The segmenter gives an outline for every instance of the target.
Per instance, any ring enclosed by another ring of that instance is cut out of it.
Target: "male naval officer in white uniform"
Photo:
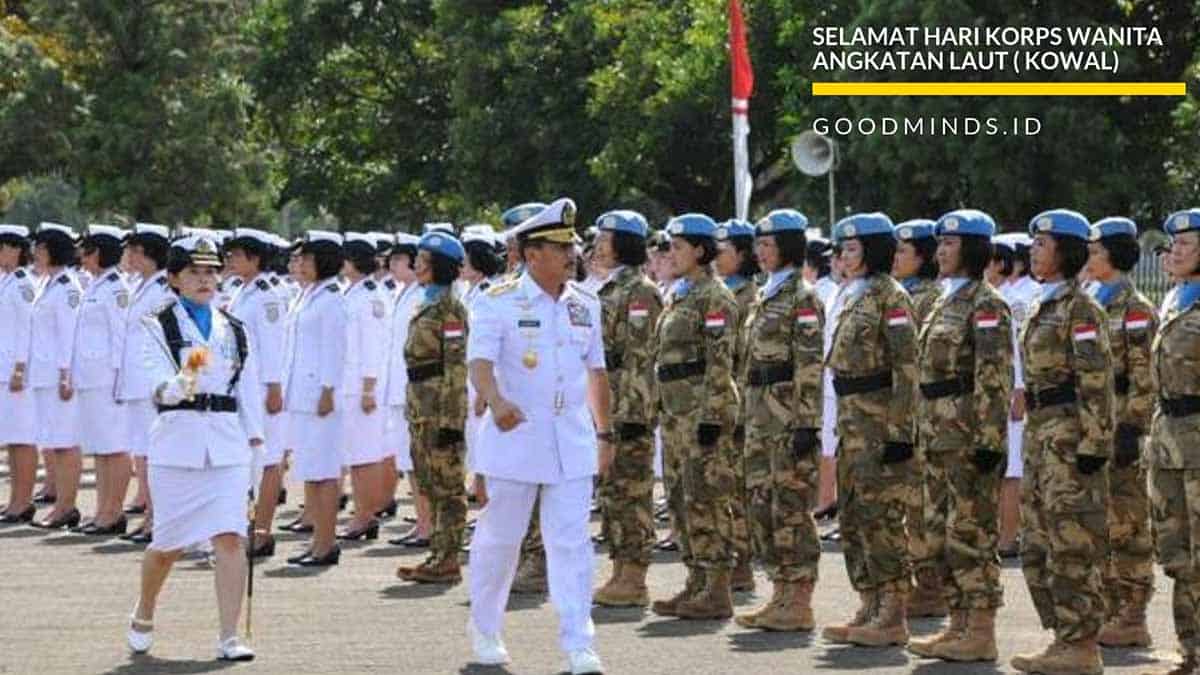
[[[601,661],[592,648],[594,629],[591,619],[593,554],[588,525],[594,473],[607,470],[613,454],[608,418],[609,394],[601,331],[601,309],[598,299],[569,281],[574,262],[575,204],[562,198],[513,229],[526,266],[521,277],[492,288],[475,301],[467,347],[471,381],[491,411],[480,428],[473,469],[487,479],[488,504],[479,517],[470,551],[470,617],[468,628],[478,662],[489,664],[506,663],[510,659],[501,637],[504,613],[532,506],[540,491],[540,514],[547,555],[549,591],[560,621],[559,640],[572,674],[602,672]]]

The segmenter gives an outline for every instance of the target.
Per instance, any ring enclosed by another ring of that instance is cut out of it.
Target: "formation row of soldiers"
[[[732,590],[753,559],[763,563],[774,586],[771,601],[736,621],[767,630],[811,630],[820,545],[813,516],[821,454],[836,437],[838,511],[848,574],[861,602],[853,618],[823,630],[829,640],[865,645],[906,644],[918,655],[954,660],[996,660],[995,621],[1002,597],[997,553],[1000,488],[1008,464],[1014,389],[1024,406],[1021,555],[1025,578],[1043,626],[1055,634],[1049,648],[1013,659],[1017,670],[1046,673],[1101,672],[1099,644],[1148,645],[1145,614],[1153,584],[1152,521],[1161,564],[1175,581],[1173,609],[1186,670],[1198,667],[1200,600],[1190,525],[1200,403],[1200,209],[1175,213],[1163,224],[1173,243],[1163,263],[1177,285],[1156,310],[1126,277],[1138,258],[1135,224],[1121,217],[1092,222],[1074,211],[1050,210],[1031,219],[1028,238],[999,235],[989,215],[969,209],[896,225],[884,214],[856,214],[837,223],[832,234],[833,278],[802,279],[810,247],[804,215],[784,208],[753,224],[686,213],[655,234],[640,214],[618,210],[599,216],[579,277],[599,297],[610,389],[612,463],[600,478],[601,507],[614,570],[594,600],[609,605],[647,605],[646,571],[654,541],[652,493],[657,428],[668,501],[688,579],[678,594],[651,604],[655,613],[687,619],[731,618]],[[455,232],[439,225],[419,237],[309,232],[295,248],[290,276],[269,271],[288,244],[264,232],[240,228],[223,244],[233,281],[227,308],[247,325],[254,353],[280,355],[278,368],[257,366],[267,413],[287,412],[267,439],[266,467],[277,466],[291,449],[315,536],[294,564],[337,564],[333,517],[342,466],[352,467],[357,514],[349,535],[367,537],[393,494],[396,467],[412,469],[433,516],[430,558],[398,574],[418,582],[457,582],[473,424],[489,412],[468,393],[465,343],[477,294],[504,293],[521,274],[518,251],[488,227]],[[139,224],[130,238],[110,228],[90,227],[83,241],[84,267],[94,277],[85,290],[68,268],[69,229],[47,224],[34,235],[37,275],[22,267],[28,232],[13,226],[0,227],[0,303],[31,305],[31,330],[5,329],[0,373],[14,402],[30,368],[36,435],[0,438],[13,448],[14,491],[5,519],[32,519],[20,474],[33,445],[53,450],[59,503],[44,526],[72,524],[71,447],[103,457],[111,449],[137,450],[132,439],[95,445],[117,407],[141,400],[126,391],[120,316],[144,314],[140,299],[161,271],[145,266],[132,292],[117,269],[121,241],[132,250],[169,239],[165,229]],[[1026,253],[1037,284],[1016,280],[1032,303],[1017,310],[993,284],[1008,260]],[[951,618],[945,630],[929,639],[908,641],[909,604],[942,604]],[[758,267],[716,277],[713,260],[739,250]],[[125,489],[101,477],[101,508],[119,508]],[[266,469],[259,505],[271,504],[281,478]],[[528,204],[506,213],[507,227],[528,219],[545,205]],[[104,361],[106,378],[87,378],[88,358]],[[66,414],[79,415],[73,438],[62,437]],[[906,255],[920,259],[911,277],[900,273]],[[532,351],[522,358],[532,370],[541,357]],[[80,411],[65,409],[77,387]],[[266,534],[271,513],[255,523]],[[386,391],[383,413],[373,402]]]

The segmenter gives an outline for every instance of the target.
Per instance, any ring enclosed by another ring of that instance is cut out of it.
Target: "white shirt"
[[[340,389],[346,362],[346,326],[348,319],[344,297],[336,279],[327,279],[319,283],[310,285],[298,301],[294,312],[289,316],[287,344],[288,352],[285,359],[284,376],[285,406],[288,411],[316,414],[322,391],[326,387]]]
[[[1009,305],[1012,314],[1013,340],[1014,389],[1024,389],[1021,349],[1019,342],[1020,332],[1034,300],[1039,297],[1041,290],[1040,284],[1027,275],[1016,280],[1003,284],[998,290]]]
[[[115,386],[117,373],[122,364],[126,329],[125,318],[129,302],[129,291],[122,276],[115,267],[105,270],[97,275],[83,293],[75,337],[74,354],[72,369],[72,385],[79,390],[106,388],[116,398]]]
[[[368,277],[364,277],[345,290],[347,320],[346,326],[346,360],[343,382],[339,391],[341,396],[360,396],[363,390],[363,380],[370,377],[376,381],[376,393],[383,391],[381,380],[386,372],[386,356],[388,328],[388,300],[384,288]]]
[[[256,354],[257,371],[244,374],[257,384],[282,383],[285,333],[285,308],[281,295],[270,282],[268,273],[264,272],[258,275],[252,282],[241,285],[230,299],[227,311],[245,325],[250,350]]]
[[[599,299],[569,282],[558,300],[546,294],[527,273],[514,282],[492,289],[474,303],[468,340],[468,361],[479,359],[492,362],[501,395],[520,409],[527,420],[508,432],[501,432],[490,413],[482,423],[474,452],[474,470],[486,476],[527,483],[554,484],[596,474],[597,468],[595,429],[587,402],[588,370],[605,368]],[[522,362],[527,353],[536,354],[537,364],[531,369]]]
[[[403,406],[406,402],[406,392],[408,380],[404,349],[407,342],[411,320],[421,301],[423,293],[419,284],[415,280],[403,287],[397,296],[389,320],[391,324],[391,346],[388,354],[387,403],[391,406]]]
[[[36,292],[33,278],[24,270],[19,269],[0,277],[0,317],[3,317],[4,327],[0,332],[0,383],[5,385],[9,382],[15,363],[23,363],[28,368],[30,360],[31,341],[33,322],[33,311]]]
[[[166,270],[161,270],[149,277],[141,280],[132,292],[125,316],[125,342],[117,386],[118,400],[123,401],[145,400],[151,397],[156,383],[152,382],[143,364],[145,358],[147,333],[140,319],[161,309],[176,298],[167,283]]]
[[[59,371],[71,368],[82,290],[71,271],[63,270],[44,280],[34,301],[34,316],[31,346],[31,361],[28,380],[31,388],[55,388],[59,382]]]

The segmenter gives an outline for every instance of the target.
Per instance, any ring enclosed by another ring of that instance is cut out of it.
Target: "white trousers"
[[[568,652],[592,647],[594,628],[591,617],[594,552],[588,529],[593,480],[589,477],[541,486],[540,517],[546,553],[549,594],[559,618],[559,641],[561,649]],[[526,532],[539,485],[487,477],[488,504],[479,515],[470,549],[470,611],[476,627],[486,635],[498,635],[502,632],[505,611],[516,570],[522,540]]]

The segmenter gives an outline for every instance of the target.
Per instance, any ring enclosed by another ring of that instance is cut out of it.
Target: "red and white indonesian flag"
[[[637,302],[629,304],[629,318],[647,318],[649,313],[649,308],[645,303]]]
[[[818,321],[816,309],[812,308],[800,308],[796,310],[796,323],[799,325],[815,325]]]
[[[712,329],[724,328],[726,324],[726,317],[723,312],[707,313],[705,319],[705,328]]]
[[[909,315],[907,311],[903,309],[894,309],[887,312],[886,317],[888,327],[895,327],[907,325],[910,323]]]
[[[1148,328],[1150,323],[1151,318],[1149,314],[1138,310],[1128,311],[1125,317],[1124,326],[1126,330],[1143,330]]]
[[[443,338],[462,338],[464,334],[464,325],[460,322],[447,322],[443,324]]]
[[[1097,338],[1097,326],[1093,324],[1081,324],[1073,328],[1073,337],[1076,342],[1085,341],[1095,341]]]
[[[735,209],[737,218],[744,220],[748,217],[749,202],[753,184],[748,158],[748,137],[749,133],[748,114],[749,99],[753,93],[754,77],[747,45],[744,21],[739,0],[730,0],[729,10],[731,63],[732,67],[732,106],[734,162]]]
[[[988,312],[978,312],[976,315],[976,327],[980,329],[992,329],[998,327],[999,323],[999,317],[997,314]]]

